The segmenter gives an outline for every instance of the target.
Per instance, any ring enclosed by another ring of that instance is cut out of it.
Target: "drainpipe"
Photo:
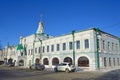
[[[73,42],[73,46],[72,44],[73,50],[73,64],[75,67],[75,44],[74,46],[75,42],[74,40],[75,36],[74,37],[75,30],[73,30],[72,32]]]
[[[36,33],[35,36],[33,43],[33,48],[32,52],[33,54],[32,63],[34,63],[34,49],[35,45]]]
[[[95,28],[95,32],[96,40],[96,59],[97,69],[99,70],[100,69],[99,62],[99,55],[98,46],[99,48],[98,39],[98,35],[99,29],[97,28]]]
[[[41,43],[40,48],[40,63],[42,63],[42,40],[40,40],[40,45]]]

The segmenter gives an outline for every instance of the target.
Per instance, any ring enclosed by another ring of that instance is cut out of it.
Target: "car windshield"
[[[40,64],[35,64],[36,66],[40,66]]]

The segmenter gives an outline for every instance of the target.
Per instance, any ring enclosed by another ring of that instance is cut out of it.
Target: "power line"
[[[114,27],[115,28],[116,27],[117,28],[119,24],[120,26],[120,22],[112,25],[111,25],[103,27],[100,28],[103,29],[110,29]]]

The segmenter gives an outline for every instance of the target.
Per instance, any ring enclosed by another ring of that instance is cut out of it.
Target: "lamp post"
[[[96,40],[96,63],[98,71],[100,67],[99,64],[99,51],[98,50],[99,46],[98,35],[99,29],[97,28],[95,28],[95,32]]]
[[[73,49],[73,64],[75,67],[75,48],[74,44],[75,44],[74,40],[75,36],[74,37],[75,30],[72,31],[73,43],[72,45]]]

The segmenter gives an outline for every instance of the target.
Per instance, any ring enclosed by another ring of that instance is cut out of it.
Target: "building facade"
[[[25,37],[20,37],[20,41],[19,44],[21,44],[23,48],[17,50],[16,62],[18,66],[27,67],[34,63],[40,63],[44,64],[46,68],[52,68],[56,65],[63,62],[69,62],[79,68],[84,69],[91,70],[104,69],[115,68],[119,68],[120,66],[120,40],[119,38],[115,36],[98,29],[94,28],[89,29],[80,31],[73,31],[70,33],[63,35],[54,37],[44,33],[44,28],[43,23],[44,22],[40,21],[36,33]]]

